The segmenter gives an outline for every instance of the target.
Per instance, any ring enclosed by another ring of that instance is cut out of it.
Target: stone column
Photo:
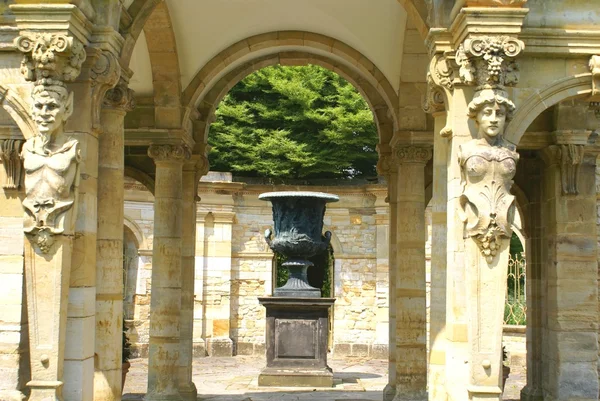
[[[98,218],[96,272],[96,325],[94,391],[94,400],[99,401],[116,401],[121,399],[122,331],[123,309],[123,225],[124,203],[124,119],[126,112],[132,109],[132,92],[123,84],[107,92],[100,116],[100,126],[98,158]]]
[[[521,401],[539,401],[543,400],[542,387],[542,331],[544,319],[544,302],[545,294],[542,271],[543,267],[542,260],[542,255],[544,251],[543,236],[543,227],[546,221],[542,217],[542,189],[541,158],[522,158],[519,163],[519,179],[520,187],[527,190],[528,204],[523,206],[523,225],[527,227],[526,252],[526,301],[527,305],[526,344],[527,353],[526,355],[527,379],[525,387],[521,391]]]
[[[182,264],[182,229],[183,163],[191,157],[188,148],[183,145],[151,145],[148,150],[148,154],[154,161],[156,165],[155,185],[153,259],[148,372],[148,385],[146,401],[182,400],[178,390],[178,376],[180,348]]]
[[[193,334],[194,310],[195,251],[196,245],[196,203],[199,199],[197,195],[197,183],[201,173],[198,168],[208,164],[203,159],[201,163],[193,157],[190,161],[184,164],[183,173],[183,198],[182,225],[183,247],[182,251],[181,320],[179,372],[179,391],[184,400],[196,401],[197,391],[192,379]]]
[[[431,274],[430,309],[429,354],[428,395],[430,400],[446,400],[445,377],[446,349],[446,292],[447,276],[446,272],[447,260],[447,166],[449,154],[448,139],[441,136],[440,132],[446,122],[446,114],[438,111],[434,115],[435,123],[434,132],[433,165],[432,212]]]
[[[383,401],[392,401],[396,392],[396,304],[395,288],[397,266],[396,261],[396,242],[397,220],[397,166],[394,161],[389,149],[384,149],[380,146],[378,149],[379,155],[378,172],[386,177],[388,188],[388,194],[387,201],[389,205],[389,224],[388,247],[388,311],[389,315],[388,322],[388,382],[383,392]]]
[[[543,267],[545,278],[545,325],[543,329],[542,360],[543,394],[552,400],[594,400],[598,398],[599,385],[597,368],[598,360],[598,346],[597,337],[598,315],[597,308],[598,296],[597,249],[596,226],[595,155],[584,155],[584,145],[571,143],[551,146],[543,151],[542,156],[545,163],[543,182],[543,217],[545,221]]]
[[[398,168],[397,178],[396,237],[396,260],[397,266],[395,286],[391,285],[391,293],[396,299],[396,394],[393,400],[425,400],[427,396],[426,313],[426,275],[425,244],[426,240],[424,167],[432,155],[431,147],[405,146],[394,147],[394,154]]]

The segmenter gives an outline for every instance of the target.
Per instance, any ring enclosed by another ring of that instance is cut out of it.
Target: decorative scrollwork
[[[395,156],[398,163],[427,163],[431,158],[433,154],[431,147],[415,146],[403,146],[395,148]]]
[[[24,55],[21,65],[21,71],[27,81],[38,81],[45,78],[50,78],[67,82],[75,80],[81,71],[81,67],[86,57],[86,53],[82,43],[76,39],[67,35],[52,33],[28,33],[28,34],[20,36],[15,39],[15,45]]]
[[[153,159],[157,162],[172,161],[180,161],[182,162],[189,159],[191,155],[191,153],[188,147],[184,145],[151,145],[148,149],[148,156]]]
[[[483,36],[468,38],[460,45],[456,53],[456,61],[459,66],[459,75],[462,82],[468,85],[477,85],[479,90],[487,88],[502,88],[506,86],[512,86],[518,83],[519,75],[519,67],[513,59],[523,51],[524,44],[521,40],[506,36]]]
[[[20,155],[24,140],[16,139],[4,139],[0,141],[0,159],[4,166],[6,177],[6,181],[2,183],[2,187],[6,189],[17,189],[20,187],[22,178],[22,163],[20,159]]]

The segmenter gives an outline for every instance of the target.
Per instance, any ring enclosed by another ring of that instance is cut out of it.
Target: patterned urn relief
[[[464,236],[473,238],[477,243],[484,258],[491,264],[499,249],[501,240],[511,237],[515,210],[514,197],[510,192],[519,156],[502,137],[505,124],[512,116],[515,106],[501,91],[486,90],[479,93],[469,105],[469,117],[475,119],[478,130],[477,137],[460,146],[458,158],[461,171],[462,194],[459,199],[459,217],[464,223]]]
[[[25,142],[21,155],[23,160],[25,195],[23,202],[25,213],[24,230],[43,253],[48,252],[54,241],[53,236],[57,234],[72,234],[76,213],[75,209],[79,176],[79,164],[81,160],[78,141],[66,135],[64,131],[64,124],[73,112],[73,93],[68,92],[65,82],[74,80],[78,75],[85,57],[85,51],[81,43],[71,37],[59,34],[35,33],[18,37],[15,41],[17,48],[24,53],[21,70],[26,79],[35,82],[31,96],[31,116],[36,128],[36,134]]]

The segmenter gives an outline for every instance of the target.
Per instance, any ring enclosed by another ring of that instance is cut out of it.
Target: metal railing
[[[526,262],[523,253],[515,256],[509,254],[507,283],[506,298],[504,316],[504,325],[526,325]]]

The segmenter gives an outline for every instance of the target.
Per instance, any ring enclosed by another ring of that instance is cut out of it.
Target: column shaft
[[[102,131],[99,137],[98,190],[98,219],[96,277],[96,333],[95,352],[97,359],[95,364],[94,387],[94,399],[98,401],[116,401],[121,399],[122,332],[123,306],[123,226],[124,204],[124,121],[125,111],[111,108],[103,108],[100,115]]]
[[[197,172],[195,163],[187,163],[183,171],[183,209],[182,213],[183,221],[182,231],[183,243],[182,255],[181,318],[179,373],[179,385],[180,393],[185,400],[196,401],[197,391],[192,379],[193,333],[194,309],[195,252],[196,238],[196,188]]]
[[[429,372],[428,376],[429,390],[429,400],[445,401],[447,397],[445,387],[446,337],[445,329],[446,325],[446,298],[447,234],[447,174],[448,140],[440,135],[440,131],[446,123],[445,113],[434,114],[435,122],[434,137],[433,160],[432,220],[431,267],[430,316],[429,351]]]
[[[182,171],[184,159],[189,156],[187,149],[182,146],[172,145],[150,146],[149,155],[155,160],[156,168],[155,186],[153,259],[148,372],[148,387],[146,400],[182,400],[178,388],[178,376],[180,351],[182,246]]]
[[[409,399],[414,400],[423,400],[427,398],[426,311],[426,275],[425,244],[426,240],[424,166],[431,157],[431,150],[427,148],[411,147],[397,148],[396,154],[398,165],[396,255],[397,266],[395,286],[396,306],[396,392],[395,400]]]
[[[392,401],[395,395],[396,379],[396,296],[395,292],[396,286],[396,276],[397,268],[396,248],[397,216],[397,188],[398,184],[397,171],[393,169],[387,177],[388,183],[389,223],[389,239],[388,244],[389,250],[389,270],[388,293],[389,322],[388,369],[388,383],[384,391],[384,401]]]
[[[578,185],[578,191],[568,192],[561,183],[561,176],[569,171],[560,170],[574,168],[560,164],[561,152],[570,151],[566,146],[551,146],[545,151],[544,158],[546,165],[543,182],[545,203],[543,211],[546,222],[543,270],[545,277],[545,323],[542,346],[543,362],[543,392],[549,399],[558,400],[578,399],[583,400],[597,399],[599,390],[597,364],[598,345],[597,338],[598,316],[597,306],[598,298],[597,249],[596,227],[595,158],[585,159],[579,167],[579,174],[575,173],[575,181]]]

